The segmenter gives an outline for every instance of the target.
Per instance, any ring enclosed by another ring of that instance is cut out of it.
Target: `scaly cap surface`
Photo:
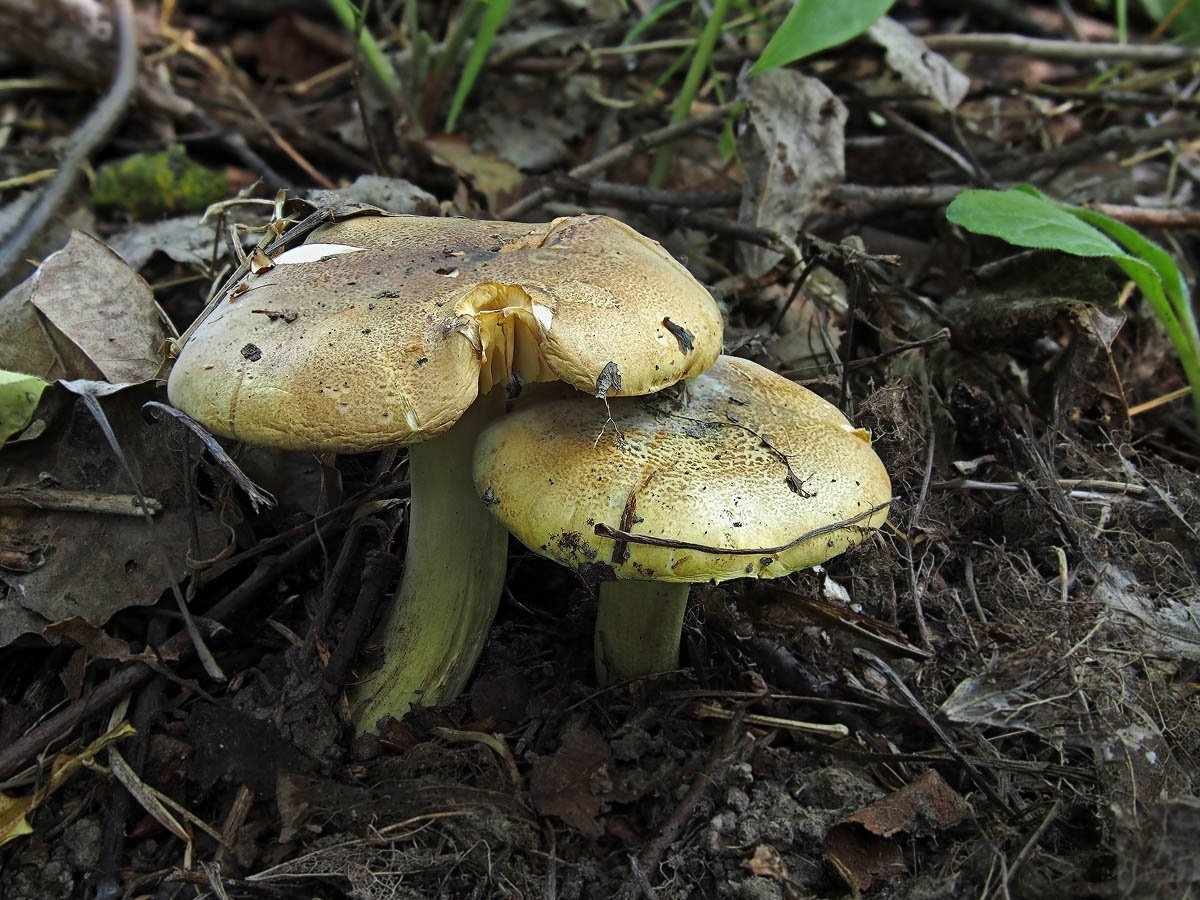
[[[750,361],[722,355],[708,371],[668,394],[611,400],[607,406],[585,397],[533,404],[489,425],[477,443],[474,468],[476,490],[511,532],[535,552],[571,567],[609,566],[617,578],[671,581],[720,581],[741,577],[775,577],[820,563],[857,543],[886,520],[891,482],[865,431],[854,428],[831,403]],[[703,546],[655,546],[596,535],[597,524],[674,544]],[[780,550],[804,534],[822,532]]]
[[[324,228],[307,243],[278,257],[273,267],[251,275],[196,329],[175,363],[168,385],[170,401],[219,434],[273,447],[349,452],[416,443],[450,427],[475,398],[516,371],[525,381],[563,380],[580,390],[612,397],[653,392],[706,370],[720,351],[721,316],[709,293],[658,244],[605,215],[563,218],[541,225],[405,216],[361,216]]]

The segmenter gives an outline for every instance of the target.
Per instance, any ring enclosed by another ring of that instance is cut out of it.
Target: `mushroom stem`
[[[453,699],[462,691],[482,650],[503,589],[507,554],[507,531],[479,499],[471,482],[471,455],[479,432],[504,410],[505,392],[502,386],[477,400],[449,431],[409,448],[410,505],[409,532],[402,580],[393,603],[370,640],[384,648],[384,663],[355,688],[351,704],[357,733],[373,730],[382,716],[402,717],[415,702],[429,707]]]
[[[625,580],[603,582],[600,587],[594,649],[597,679],[601,687],[677,668],[681,633],[690,584]]]

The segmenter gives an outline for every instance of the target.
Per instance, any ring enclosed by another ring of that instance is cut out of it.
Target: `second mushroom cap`
[[[774,577],[824,561],[856,543],[886,519],[891,482],[865,431],[855,428],[828,401],[750,361],[722,356],[706,373],[688,382],[682,395],[616,399],[606,406],[573,399],[534,404],[492,424],[481,436],[475,455],[475,488],[510,531],[535,552],[574,568],[606,566],[616,578],[661,581],[720,581],[741,577]],[[623,541],[618,531],[636,535]]]

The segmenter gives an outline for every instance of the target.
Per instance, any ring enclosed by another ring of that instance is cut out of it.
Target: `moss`
[[[94,189],[90,201],[92,205],[118,207],[138,219],[201,212],[211,204],[226,198],[229,192],[228,180],[225,172],[207,168],[191,160],[182,145],[175,145],[164,151],[138,154],[104,165],[98,170]]]

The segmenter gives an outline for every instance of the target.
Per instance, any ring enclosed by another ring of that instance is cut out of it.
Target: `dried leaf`
[[[173,578],[182,576],[189,548],[198,559],[217,555],[225,537],[210,511],[198,511],[203,547],[191,548],[186,495],[172,429],[167,423],[150,424],[142,417],[141,404],[154,393],[148,387],[133,387],[101,401],[146,496],[160,500],[163,506],[152,531],[142,518],[24,507],[0,508],[0,547],[19,551],[24,560],[44,562],[25,572],[0,571],[0,602],[5,603],[5,615],[0,618],[0,647],[28,632],[40,633],[50,624],[77,617],[98,626],[126,607],[156,603]],[[56,487],[69,491],[92,491],[107,494],[131,492],[130,486],[98,426],[81,401],[60,417],[39,441],[14,444],[4,447],[6,474],[13,484],[41,484],[45,472]],[[175,571],[165,571],[158,546]],[[59,386],[46,393],[64,394]]]
[[[955,826],[971,813],[965,800],[934,771],[930,770],[909,785],[845,817],[828,830],[824,843],[825,853],[843,878],[855,891],[866,891],[877,883],[902,875],[906,870],[901,842],[891,839],[900,834],[914,835]]]
[[[530,794],[535,807],[542,815],[555,815],[571,827],[592,838],[598,838],[604,834],[604,827],[596,818],[608,800],[608,790],[613,786],[609,766],[610,750],[603,738],[593,731],[575,731],[566,735],[558,751],[551,756],[537,759],[530,774]]]
[[[79,349],[105,380],[111,383],[141,383],[154,378],[160,367],[158,350],[166,336],[159,311],[149,287],[119,256],[95,238],[82,232],[74,232],[66,247],[46,259],[33,276],[28,302],[51,324]],[[55,376],[62,378],[94,378],[94,373],[66,371]]]
[[[846,109],[832,92],[819,81],[788,69],[777,69],[743,82],[740,94],[747,103],[746,119],[738,138],[738,148],[743,164],[743,197],[738,221],[773,231],[794,239],[824,191],[844,179],[844,127],[847,115]],[[741,243],[737,250],[750,277],[757,277],[768,271],[782,258],[778,253]]]
[[[27,819],[28,814],[40,807],[48,797],[77,772],[79,768],[111,744],[136,733],[132,726],[124,722],[94,741],[76,755],[60,754],[51,764],[49,777],[37,791],[25,797],[14,797],[0,793],[0,846],[22,835],[33,833]]]
[[[446,135],[430,137],[424,142],[435,162],[452,169],[487,198],[489,209],[501,209],[508,200],[515,196],[524,179],[517,167],[490,152],[475,152],[468,139],[458,135]]]
[[[923,41],[894,19],[885,16],[874,23],[867,31],[868,37],[885,50],[887,65],[898,75],[904,84],[921,94],[934,100],[945,109],[953,110],[962,102],[970,88],[970,79],[940,55],[930,50]]]

